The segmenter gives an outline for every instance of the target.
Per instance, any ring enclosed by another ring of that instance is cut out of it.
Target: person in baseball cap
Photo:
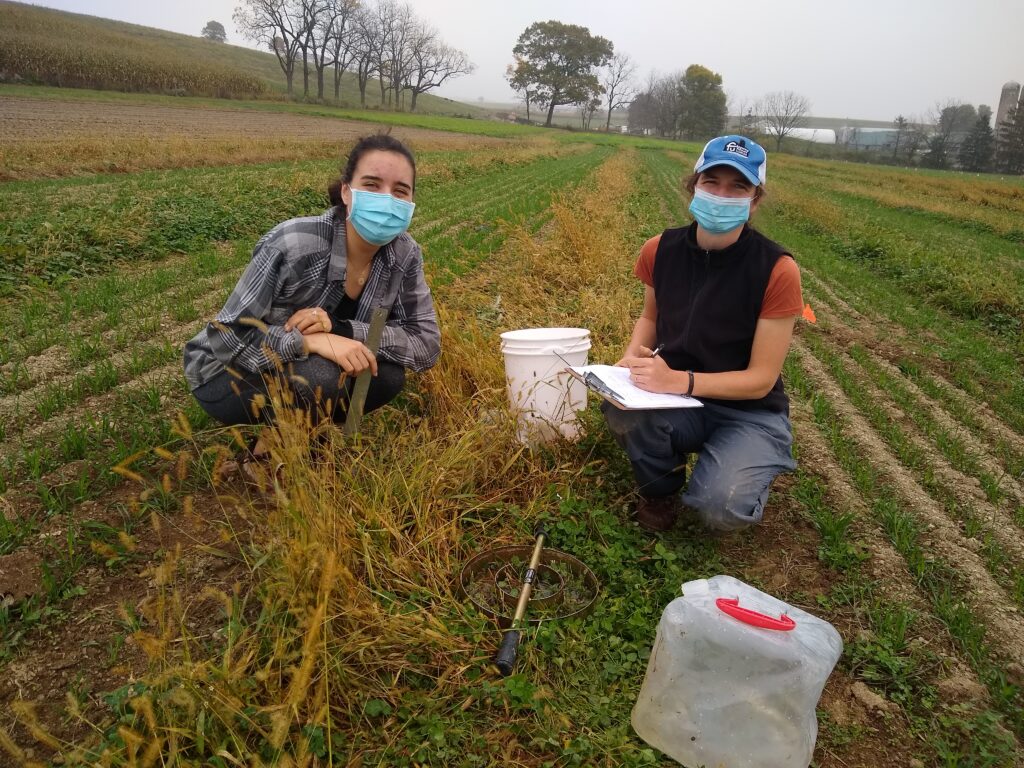
[[[610,432],[631,461],[639,495],[633,516],[639,526],[656,532],[671,529],[681,511],[688,508],[705,527],[717,532],[735,531],[762,520],[771,483],[779,473],[794,470],[788,400],[780,375],[797,319],[803,312],[799,269],[789,251],[752,228],[748,221],[764,197],[768,158],[758,142],[738,134],[716,137],[705,145],[683,186],[692,197],[689,209],[694,223],[669,229],[645,242],[633,271],[645,286],[645,304],[619,365],[630,368],[630,380],[641,390],[686,395],[696,399],[702,407],[629,411],[602,404]],[[689,454],[697,454],[689,478],[685,475]]]
[[[765,184],[767,159],[765,150],[753,140],[737,135],[728,135],[713,139],[706,144],[693,169],[698,173],[717,165],[726,165],[738,170],[755,186]]]
[[[765,184],[767,160],[765,150],[751,139],[736,134],[714,138],[706,144],[694,167],[694,174],[687,182],[687,189],[693,196],[689,210],[699,225],[709,233],[718,234],[729,232],[746,223],[760,201]],[[739,177],[750,184],[731,185],[745,193],[747,185],[753,190],[753,194],[723,195],[719,189],[705,189],[697,183],[705,172],[717,179],[723,168],[731,168],[738,172]]]

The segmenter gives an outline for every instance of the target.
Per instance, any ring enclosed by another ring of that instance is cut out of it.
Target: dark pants
[[[193,394],[201,406],[210,416],[226,425],[274,423],[274,415],[269,401],[267,376],[287,384],[294,398],[294,407],[309,413],[314,426],[326,415],[339,424],[344,421],[355,377],[343,376],[343,370],[336,364],[318,355],[310,355],[307,359],[287,364],[287,375],[276,373],[261,374],[248,372],[242,379],[227,371],[194,390]],[[378,361],[378,375],[372,376],[363,413],[368,413],[388,403],[402,390],[405,380],[405,368],[395,363]]]

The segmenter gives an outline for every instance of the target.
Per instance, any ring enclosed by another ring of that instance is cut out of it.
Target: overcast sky
[[[921,115],[938,102],[953,99],[996,108],[1002,84],[1009,80],[1024,82],[1024,0],[862,0],[842,2],[821,0],[536,0],[408,0],[419,16],[433,24],[448,43],[464,51],[477,66],[475,74],[457,79],[435,93],[464,101],[514,101],[514,95],[503,78],[518,36],[534,21],[554,20],[582,25],[612,41],[617,52],[627,53],[637,62],[642,79],[652,70],[665,75],[697,62],[721,74],[734,110],[770,91],[792,90],[809,98],[815,116],[891,120],[896,114]],[[230,43],[246,45],[230,19],[238,0],[44,0],[36,4],[196,35],[211,18],[225,25]]]

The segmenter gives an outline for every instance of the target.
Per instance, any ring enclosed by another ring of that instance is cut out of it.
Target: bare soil
[[[195,138],[225,137],[236,140],[250,138],[332,139],[344,142],[372,131],[372,123],[336,118],[226,107],[201,108],[182,106],[136,105],[116,102],[23,98],[4,94],[0,99],[0,133],[6,141],[98,136],[110,139],[128,137],[161,138],[180,136]],[[419,128],[395,127],[394,134],[400,138],[428,143],[432,146],[458,148],[470,143],[481,146],[502,144],[505,140],[479,136],[468,136]]]
[[[122,173],[184,167],[203,167],[336,157],[359,137],[385,128],[417,150],[467,150],[492,147],[508,141],[497,138],[459,134],[412,127],[386,126],[337,118],[226,107],[161,106],[113,102],[26,98],[0,95],[0,181],[54,178],[96,173]]]

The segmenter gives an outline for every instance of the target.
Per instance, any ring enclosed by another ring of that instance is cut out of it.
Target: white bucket
[[[586,407],[586,387],[579,381],[563,371],[568,365],[579,366],[586,365],[590,347],[589,330],[580,328],[535,328],[510,331],[500,334],[510,403],[518,418],[518,438],[525,444],[549,441],[560,435],[571,440],[579,434],[575,415]]]

